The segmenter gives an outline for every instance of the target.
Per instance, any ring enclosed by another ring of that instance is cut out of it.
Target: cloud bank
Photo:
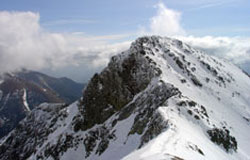
[[[211,37],[213,36],[199,37],[188,36],[186,37],[177,37],[192,46],[204,51],[206,53],[229,60],[235,63],[240,65],[244,63],[250,63],[250,38],[230,37]]]
[[[93,68],[97,68],[105,65],[109,61],[109,57],[116,53],[126,49],[130,43],[125,41],[120,43],[109,43],[109,40],[114,40],[124,38],[125,35],[94,36],[65,33],[51,33],[46,31],[40,26],[39,19],[40,18],[38,13],[28,12],[0,12],[0,72],[14,71],[23,68],[35,70],[39,70],[48,68],[55,69],[67,66],[75,66],[79,65],[86,66],[90,66]]]

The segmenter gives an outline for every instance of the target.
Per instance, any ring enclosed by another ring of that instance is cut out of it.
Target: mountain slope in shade
[[[23,72],[12,73],[1,75],[2,82],[0,85],[0,137],[2,137],[10,132],[14,128],[15,128],[20,121],[36,106],[44,102],[57,103],[71,103],[81,97],[81,91],[84,86],[66,78],[54,78],[38,72],[30,71],[21,71]]]
[[[205,54],[178,40],[154,36],[150,37],[143,37],[136,40],[127,51],[113,57],[107,67],[99,74],[94,75],[85,89],[84,94],[80,101],[69,105],[42,104],[20,123],[20,125],[3,140],[0,147],[0,159],[58,159],[65,160],[73,158],[77,160],[83,159],[96,160],[124,159],[128,160],[141,159],[146,160],[157,159],[186,160],[197,159],[216,159],[220,160],[237,159],[250,159],[249,149],[250,141],[250,84],[249,77],[233,64]]]
[[[52,91],[56,92],[58,97],[61,99],[62,99],[67,103],[71,103],[78,99],[82,96],[82,90],[84,85],[76,82],[70,79],[65,77],[61,78],[57,78],[46,75],[45,74],[33,71],[24,71],[22,72],[17,72],[16,75],[20,78],[27,81],[31,82],[43,88],[52,90]]]

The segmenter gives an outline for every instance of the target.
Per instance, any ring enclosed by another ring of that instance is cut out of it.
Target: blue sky
[[[103,1],[89,0],[74,0],[70,1],[62,0],[55,0],[51,1],[47,0],[36,1],[30,0],[1,0],[0,10],[15,11],[30,11],[40,13],[40,23],[46,30],[57,32],[82,32],[94,35],[103,35],[127,33],[133,33],[137,31],[138,27],[147,25],[149,18],[155,14],[156,10],[154,6],[157,2],[154,0],[107,0]],[[174,0],[161,0],[167,7],[178,11],[182,13],[182,19],[181,24],[187,31],[190,34],[198,36],[210,35],[219,36],[250,36],[250,0]]]
[[[156,34],[163,36],[171,36],[182,40],[187,43],[208,53],[227,59],[240,66],[250,73],[250,0],[162,0],[158,1],[152,0],[107,0],[103,1],[89,0],[73,0],[69,1],[63,0],[42,0],[38,1],[30,0],[1,0],[0,5],[0,73],[5,72],[18,70],[22,68],[41,71],[54,76],[66,76],[80,82],[88,80],[94,73],[99,71],[106,66],[111,56],[116,54],[129,48],[130,43],[139,36]]]

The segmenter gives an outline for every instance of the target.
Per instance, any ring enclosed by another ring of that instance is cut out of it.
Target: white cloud
[[[157,9],[157,14],[150,19],[150,24],[148,28],[149,29],[147,29],[143,27],[140,28],[140,34],[152,34],[164,36],[168,36],[183,35],[185,34],[185,32],[181,25],[181,13],[175,10],[167,8],[162,2],[160,2],[155,6]]]
[[[154,34],[162,36],[170,36],[182,40],[187,43],[194,47],[204,51],[205,53],[214,55],[222,58],[227,59],[237,64],[246,68],[246,66],[250,66],[250,38],[236,37],[215,37],[211,36],[199,37],[195,37],[188,34],[188,31],[182,28],[181,23],[181,13],[172,9],[168,8],[161,2],[156,5],[157,11],[156,15],[149,19],[150,23],[147,30],[145,27],[141,27],[141,34],[148,35]],[[207,4],[202,6],[203,8],[208,7],[212,7],[212,5],[218,5],[222,3],[227,3],[224,1],[210,0],[212,1],[205,1],[201,3]],[[250,70],[246,69],[249,73],[250,73]],[[232,2],[233,0],[229,1]]]
[[[158,34],[167,36],[178,35],[184,34],[184,29],[182,28],[180,23],[181,19],[181,13],[177,11],[168,8],[162,3],[158,3],[156,6],[158,10],[157,13],[157,15],[151,18],[150,21],[150,28],[153,34]]]
[[[109,41],[122,39],[128,35],[90,36],[82,34],[51,33],[46,31],[40,26],[39,19],[39,14],[31,12],[0,12],[0,72],[13,71],[21,68],[25,68],[35,70],[45,69],[47,68],[56,69],[62,67],[75,65],[92,66],[94,72],[97,67],[106,65],[110,56],[128,48],[130,42],[116,43],[111,44]]]
[[[120,41],[129,35],[124,34],[117,35],[95,36],[91,36],[81,32],[71,33],[54,33],[48,32],[40,25],[38,13],[28,12],[0,12],[0,72],[13,71],[21,68],[25,68],[33,70],[61,70],[61,72],[67,72],[67,67],[70,68],[70,72],[76,68],[83,74],[87,73],[88,76],[104,67],[108,62],[110,57],[113,55],[129,48],[130,41]],[[230,37],[213,37],[209,36],[205,37],[184,36],[189,34],[181,27],[181,13],[177,11],[167,8],[163,3],[159,3],[156,5],[157,11],[156,15],[149,19],[149,26],[147,26],[142,30],[142,34],[155,34],[163,36],[170,36],[183,35],[176,38],[181,39],[195,47],[203,50],[210,54],[216,55],[230,60],[238,64],[250,64],[250,38]],[[120,43],[112,43],[118,39]],[[89,77],[85,76],[87,80]],[[80,80],[81,76],[77,79]]]
[[[201,37],[187,36],[185,37],[177,37],[177,38],[182,40],[194,47],[195,47],[204,51],[209,54],[215,55],[222,58],[227,59],[237,64],[250,63],[250,51],[249,53],[250,47],[250,38],[236,37],[215,37],[209,36]]]

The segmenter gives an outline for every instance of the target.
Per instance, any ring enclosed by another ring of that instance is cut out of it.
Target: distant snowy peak
[[[31,71],[25,70],[21,70],[23,71],[5,73],[0,75],[0,133],[0,137],[7,135],[11,130],[15,128],[20,121],[35,107],[44,102],[57,103],[71,103],[81,97],[83,85],[75,82],[69,79],[63,78],[54,78],[38,72]]]
[[[249,77],[234,65],[226,61],[205,54],[178,40],[156,36],[138,38],[127,51],[112,57],[107,67],[100,73],[93,76],[84,91],[83,96],[79,101],[68,106],[57,107],[56,112],[50,109],[44,110],[42,106],[32,112],[4,141],[0,147],[0,159],[11,159],[20,157],[16,159],[57,159],[66,160],[73,157],[77,160],[85,159],[94,160],[98,159],[107,160],[113,159],[117,160],[122,159],[129,160],[140,159],[144,160],[161,159],[184,159],[188,160],[195,159],[216,159],[220,160],[237,159],[250,159],[249,149],[250,129],[250,84]],[[39,114],[41,118],[29,121],[28,118]],[[29,128],[29,133],[24,129]],[[42,137],[37,141],[36,137]]]

